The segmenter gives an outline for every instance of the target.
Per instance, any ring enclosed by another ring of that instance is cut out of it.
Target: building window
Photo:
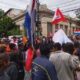
[[[63,25],[61,24],[60,23],[60,28],[63,29]]]
[[[59,28],[58,24],[57,23],[55,26],[55,33]]]
[[[47,34],[48,36],[51,32],[52,34],[52,24],[49,22],[47,22]]]
[[[66,35],[68,31],[68,26],[66,24],[65,26],[65,31]]]

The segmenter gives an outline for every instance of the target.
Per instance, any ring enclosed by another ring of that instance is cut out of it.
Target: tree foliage
[[[10,17],[6,16],[4,16],[2,15],[4,15],[3,11],[0,10],[0,17],[1,15],[0,22],[0,34],[4,32],[7,34],[10,33],[11,34],[15,33],[13,34],[17,33],[18,35],[19,29],[19,28],[13,21]]]
[[[6,32],[11,30],[16,27],[18,26],[12,21],[12,19],[6,16],[0,19],[0,32]]]

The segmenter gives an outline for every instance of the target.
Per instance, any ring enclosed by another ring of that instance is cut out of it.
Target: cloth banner
[[[62,46],[63,43],[67,43],[68,42],[73,43],[67,36],[63,30],[61,29],[60,29],[55,33],[54,34],[53,38],[52,38],[55,43],[60,43]]]

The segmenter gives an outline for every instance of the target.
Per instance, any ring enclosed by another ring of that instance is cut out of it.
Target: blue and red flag
[[[27,9],[26,15],[25,16],[25,20],[24,24],[27,34],[28,37],[30,42],[33,43],[33,36],[35,28],[36,17],[35,13],[36,15],[36,0],[31,0],[31,1]]]

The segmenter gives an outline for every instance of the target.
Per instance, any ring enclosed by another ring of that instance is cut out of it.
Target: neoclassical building
[[[76,24],[76,20],[68,16],[65,16],[67,20],[66,22],[61,22],[55,25],[56,24],[52,25],[51,22],[54,15],[54,11],[52,11],[49,9],[48,9],[46,5],[40,5],[39,10],[39,14],[40,26],[42,33],[43,36],[46,36],[50,34],[50,33],[53,34],[54,34],[54,32],[61,28],[64,30],[67,35],[72,35],[73,33],[76,29],[80,29],[80,27]],[[24,32],[24,25],[25,15],[25,11],[14,9],[10,9],[10,10],[6,12],[6,16],[7,15],[12,18],[15,23],[20,26],[20,29],[23,35]]]

